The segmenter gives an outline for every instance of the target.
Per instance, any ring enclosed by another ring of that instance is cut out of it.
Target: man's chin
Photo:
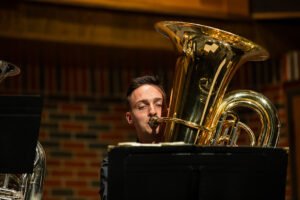
[[[153,132],[152,133],[152,137],[154,142],[162,142],[162,134],[155,131]]]

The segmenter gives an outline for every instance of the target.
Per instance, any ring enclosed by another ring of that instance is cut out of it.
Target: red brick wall
[[[104,99],[91,97],[87,100],[79,100],[68,98],[61,100],[61,98],[54,97],[46,99],[43,114],[40,136],[40,140],[45,148],[47,156],[47,175],[45,185],[45,199],[64,199],[68,198],[85,199],[99,199],[98,195],[99,185],[99,167],[108,144],[114,144],[120,141],[132,140],[133,136],[133,130],[126,126],[122,113],[124,113],[124,106],[120,106],[121,101],[117,98]]]

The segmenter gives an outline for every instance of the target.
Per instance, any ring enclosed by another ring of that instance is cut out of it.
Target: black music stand
[[[42,99],[40,96],[32,95],[11,95],[7,96],[0,96],[0,173],[32,173],[35,156],[35,151],[37,143],[40,125],[42,106]]]
[[[184,145],[182,146],[140,147],[127,147],[121,146],[112,148],[108,154],[109,165],[108,170],[108,200],[182,200],[264,200],[268,199],[277,200],[284,200],[285,196],[285,189],[287,162],[287,153],[284,149],[274,148],[226,147],[200,147],[192,145]]]

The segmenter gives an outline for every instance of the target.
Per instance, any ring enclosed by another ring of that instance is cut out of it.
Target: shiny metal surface
[[[20,68],[16,66],[11,63],[5,62],[7,61],[0,60],[0,82],[2,82],[5,78],[17,75],[20,73]]]
[[[39,142],[37,143],[35,160],[34,162],[33,173],[29,174],[0,174],[0,199],[9,200],[38,200],[42,199],[43,190],[43,186],[46,166],[45,153],[41,144]]]
[[[29,182],[24,194],[25,198],[25,200],[40,200],[42,199],[43,191],[43,187],[46,170],[46,156],[43,147],[38,141],[36,149],[36,155],[34,165],[33,173],[31,174],[26,174]]]
[[[191,23],[172,21],[163,21],[155,25],[156,30],[170,39],[174,46],[178,54],[173,83],[170,98],[168,116],[163,118],[152,119],[150,123],[155,124],[155,122],[166,122],[164,135],[166,142],[184,141],[186,143],[205,145],[215,145],[223,143],[234,145],[240,129],[244,129],[249,135],[252,146],[257,145],[263,145],[276,146],[279,132],[279,122],[276,112],[272,103],[263,96],[249,91],[241,91],[224,96],[228,86],[237,69],[244,63],[248,61],[259,61],[266,60],[269,56],[268,52],[263,48],[256,44],[240,36],[215,28]],[[238,116],[230,114],[231,120],[227,119],[232,108],[237,106],[246,106],[252,108],[257,111],[263,124],[263,133],[258,140],[255,139],[254,134],[248,126],[238,120]],[[223,135],[224,131],[229,132],[231,136]]]
[[[280,132],[280,123],[278,118],[276,109],[272,102],[263,95],[254,91],[248,90],[237,90],[229,93],[224,97],[223,102],[219,105],[217,110],[213,117],[211,124],[217,124],[216,131],[212,133],[209,143],[215,144],[219,143],[216,140],[220,137],[221,131],[217,131],[220,130],[220,125],[222,126],[221,120],[228,113],[238,107],[245,107],[250,108],[256,112],[260,120],[261,126],[260,132],[256,138],[255,135],[247,125],[239,122],[237,127],[245,130],[249,134],[250,142],[250,146],[260,146],[264,147],[271,146],[276,146],[278,141],[278,137]],[[237,138],[232,138],[228,141],[231,141],[230,145],[236,145]],[[227,134],[227,137],[238,137],[238,133],[233,133],[231,134]]]

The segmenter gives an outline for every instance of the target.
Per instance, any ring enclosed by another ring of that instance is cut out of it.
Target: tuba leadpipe
[[[280,124],[275,107],[266,97],[259,93],[249,90],[239,90],[226,94],[227,87],[238,68],[243,64],[249,61],[262,61],[268,58],[269,54],[265,49],[251,41],[238,35],[215,28],[198,24],[175,21],[163,21],[155,24],[156,30],[170,39],[178,54],[171,91],[169,106],[167,116],[161,117],[154,117],[150,119],[149,125],[154,127],[161,123],[165,123],[164,136],[164,142],[171,142],[182,141],[186,143],[202,145],[237,145],[238,136],[242,130],[248,134],[250,142],[249,146],[276,146],[279,135]],[[257,112],[262,125],[262,130],[257,139],[249,126],[240,121],[239,117],[235,112],[236,107],[247,107]]]

